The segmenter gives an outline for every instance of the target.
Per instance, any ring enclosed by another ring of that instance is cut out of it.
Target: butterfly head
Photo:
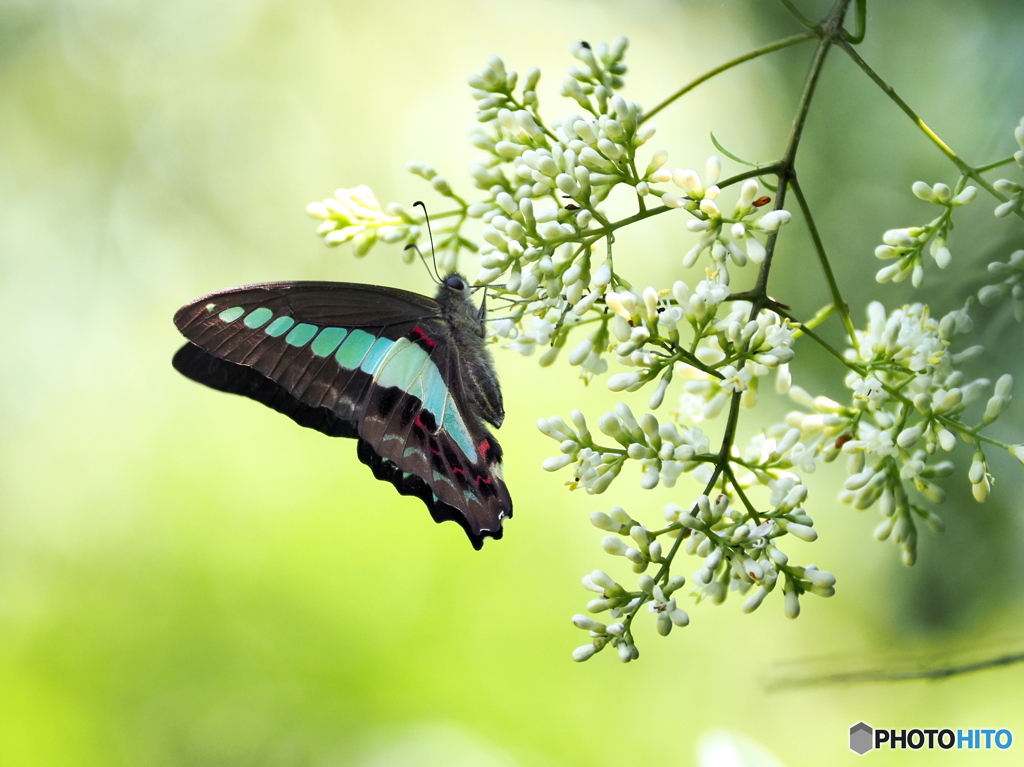
[[[486,335],[484,320],[486,313],[486,293],[483,304],[478,308],[472,298],[472,293],[479,288],[473,286],[458,272],[452,271],[440,280],[435,299],[440,306],[443,314],[452,325],[471,330],[476,335],[483,339]]]
[[[443,285],[449,290],[457,294],[462,294],[469,288],[464,278],[457,272],[452,272],[443,280]]]
[[[472,306],[471,296],[474,289],[460,273],[453,271],[442,278],[438,286],[436,300],[443,306],[451,307],[464,306]]]

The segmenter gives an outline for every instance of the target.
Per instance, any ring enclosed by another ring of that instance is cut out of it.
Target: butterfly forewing
[[[359,438],[358,456],[380,478],[391,482],[401,493],[420,496],[438,522],[451,519],[460,523],[477,549],[485,537],[501,537],[502,520],[512,514],[511,500],[501,475],[499,446],[468,402],[452,328],[435,301],[413,293],[369,285],[307,282],[259,285],[211,294],[186,305],[175,316],[176,325],[190,342],[174,357],[174,366],[186,376],[219,390],[248,396],[289,416],[298,423],[330,435]]]

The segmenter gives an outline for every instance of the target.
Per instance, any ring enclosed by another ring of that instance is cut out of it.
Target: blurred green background
[[[421,504],[372,479],[348,441],[326,439],[248,401],[205,390],[173,373],[169,359],[181,341],[170,321],[175,308],[200,294],[236,284],[281,279],[344,279],[431,291],[426,273],[383,246],[362,260],[322,246],[303,207],[339,187],[369,183],[383,202],[434,198],[403,166],[412,159],[433,163],[466,193],[472,108],[464,78],[497,53],[511,69],[543,68],[541,98],[551,119],[578,109],[556,97],[571,41],[631,37],[629,96],[648,107],[707,68],[798,29],[774,3],[472,1],[374,4],[323,0],[0,0],[0,295],[6,328],[0,400],[0,765],[515,765],[728,764],[729,743],[757,741],[788,765],[852,762],[846,729],[860,719],[882,727],[1007,727],[1024,739],[1023,668],[1014,667],[933,683],[843,686],[767,694],[761,680],[787,662],[821,657],[832,672],[894,656],[992,655],[1022,647],[1021,466],[993,455],[999,479],[989,504],[974,505],[963,473],[949,482],[945,535],[922,534],[920,563],[903,569],[894,546],[872,541],[877,512],[857,513],[835,502],[837,473],[814,476],[811,506],[822,540],[789,553],[837,573],[840,590],[834,600],[807,599],[799,621],[784,620],[778,598],[746,617],[732,598],[722,607],[686,605],[693,624],[663,640],[641,619],[641,661],[624,666],[609,653],[575,665],[568,654],[586,638],[568,620],[588,599],[578,579],[596,566],[617,572],[585,515],[618,503],[653,523],[663,503],[693,490],[639,494],[636,474],[625,474],[602,498],[570,493],[538,464],[554,446],[533,427],[536,419],[580,406],[596,416],[616,400],[600,385],[584,388],[564,365],[545,369],[509,351],[496,354],[509,416],[501,432],[516,509],[505,538],[474,553],[456,525],[434,526]],[[839,52],[832,53],[798,167],[857,318],[875,295],[891,306],[911,299],[908,286],[875,287],[873,249],[885,228],[926,222],[933,212],[909,193],[913,180],[955,182],[954,169]],[[1018,2],[914,2],[872,3],[864,55],[970,163],[1010,155],[1013,127],[1024,111],[1024,15]],[[780,152],[812,48],[805,45],[730,72],[659,115],[652,148],[667,147],[674,165],[703,168],[711,131],[740,156],[769,161]],[[930,267],[922,293],[945,313],[984,283],[983,264],[1022,246],[1021,226],[996,224],[983,198],[952,237],[953,266],[944,274]],[[686,248],[679,220],[621,238],[635,284],[674,279]],[[785,232],[772,290],[799,313],[814,310],[827,296],[798,225]],[[997,342],[981,361],[979,375],[1021,371],[1020,332],[1004,308],[976,314]],[[1011,753],[943,753],[944,764],[1010,763]],[[928,753],[884,752],[869,756],[876,764],[932,763]],[[995,434],[1019,443],[1024,422],[1020,402]],[[797,383],[825,388],[835,371],[824,358]]]

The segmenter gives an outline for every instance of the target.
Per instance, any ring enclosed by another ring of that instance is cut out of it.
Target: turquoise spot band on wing
[[[335,353],[335,358],[342,367],[351,370],[357,369],[361,364],[364,358],[376,339],[373,335],[362,330],[356,329],[351,332]]]
[[[252,311],[245,318],[244,322],[247,327],[254,329],[259,328],[269,321],[273,317],[273,313],[269,308],[261,307]]]
[[[283,316],[277,318],[266,327],[264,332],[271,337],[279,337],[285,333],[295,324],[295,320],[290,317]]]
[[[319,357],[327,357],[333,353],[348,333],[347,329],[335,327],[329,327],[323,329],[317,336],[309,348],[313,354]]]
[[[395,341],[358,329],[350,330],[338,327],[321,328],[309,323],[297,323],[292,317],[282,316],[272,320],[273,313],[268,307],[258,307],[245,316],[244,324],[251,329],[263,328],[263,332],[274,339],[283,336],[286,343],[296,347],[310,346],[310,351],[319,358],[333,355],[338,364],[349,370],[358,370],[372,376],[376,385],[398,389],[420,400],[424,409],[430,412],[438,423],[453,439],[465,455],[474,463],[480,460],[466,424],[439,370],[427,351],[405,337]],[[230,324],[247,313],[243,307],[233,307],[220,312],[219,319]]]
[[[373,373],[375,382],[380,386],[397,388],[418,399],[452,437],[466,456],[475,463],[478,459],[473,441],[457,407],[436,365],[422,348],[408,339],[402,338],[392,344]]]
[[[286,343],[293,346],[301,347],[307,344],[316,334],[319,329],[316,325],[301,323],[294,327],[285,339]]]
[[[395,343],[389,339],[381,337],[377,338],[360,365],[360,369],[374,376],[384,358]]]
[[[427,354],[417,345],[404,338],[395,342],[387,355],[375,372],[375,380],[380,386],[397,388],[419,398],[426,405],[423,389],[418,385],[424,368],[430,360]]]

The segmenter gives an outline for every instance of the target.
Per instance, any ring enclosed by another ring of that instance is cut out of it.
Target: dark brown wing
[[[382,287],[342,283],[307,282],[258,285],[210,294],[188,304],[175,315],[175,323],[189,341],[174,357],[174,367],[188,377],[216,389],[247,396],[291,417],[295,422],[330,435],[359,438],[358,456],[381,479],[389,480],[402,493],[420,496],[437,522],[452,518],[464,527],[475,548],[481,548],[483,537],[500,537],[502,520],[511,514],[511,499],[501,478],[500,447],[468,406],[450,330],[435,301],[416,294]]]

